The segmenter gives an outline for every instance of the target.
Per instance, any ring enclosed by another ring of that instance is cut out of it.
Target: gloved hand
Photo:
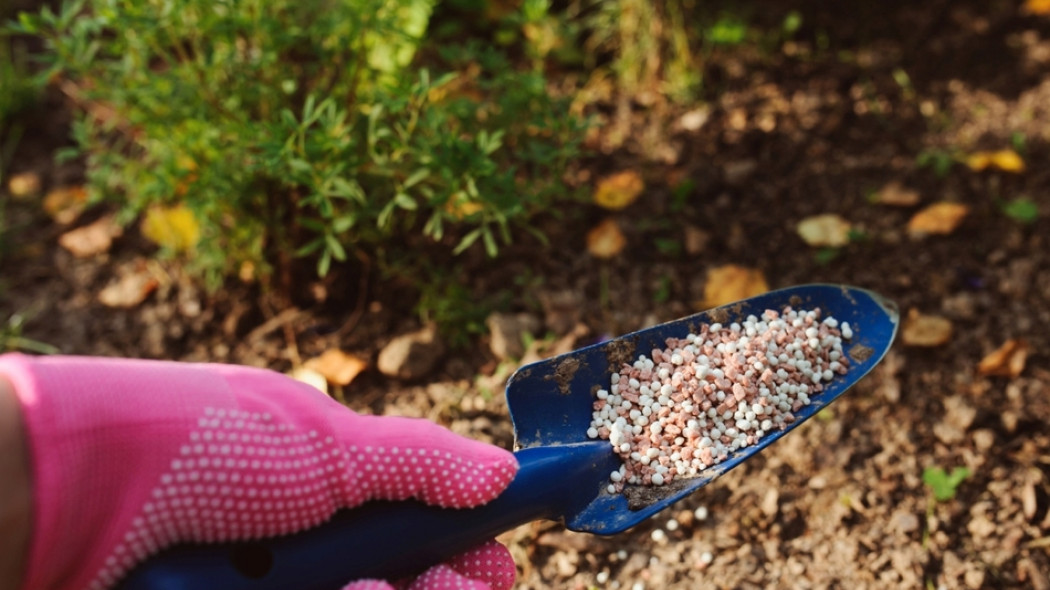
[[[513,584],[516,571],[514,563],[507,548],[493,540],[454,558],[447,563],[432,567],[406,586],[406,590],[482,590],[509,589]],[[360,580],[347,585],[341,590],[392,590],[396,587],[384,581],[374,580]]]
[[[416,499],[445,508],[466,508],[485,504],[500,494],[517,472],[517,463],[511,452],[462,437],[425,420],[357,415],[315,389],[274,372],[237,366],[78,357],[33,357],[11,354],[0,356],[0,374],[14,384],[26,426],[34,491],[33,528],[24,588],[38,590],[109,588],[147,557],[174,543],[240,541],[288,534],[324,523],[337,509],[355,507],[367,501]],[[505,548],[492,542],[426,571],[410,588],[509,588],[514,578],[514,564]],[[346,586],[355,590],[390,587],[382,581],[359,581]]]

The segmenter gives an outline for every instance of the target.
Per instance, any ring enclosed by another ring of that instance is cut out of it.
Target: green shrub
[[[32,106],[37,100],[42,85],[39,79],[30,74],[22,48],[12,42],[11,37],[0,30],[0,187],[5,183],[5,172],[17,145],[24,131],[24,127],[18,119],[20,115]]]
[[[19,31],[40,35],[50,44],[52,78],[61,78],[85,110],[74,126],[74,137],[86,159],[91,196],[114,199],[124,206],[125,221],[157,207],[184,205],[197,221],[200,238],[190,253],[193,264],[216,284],[248,263],[264,275],[307,258],[325,275],[334,262],[357,257],[378,263],[378,268],[426,283],[426,272],[442,272],[440,261],[474,248],[494,257],[530,219],[570,195],[561,182],[565,166],[575,157],[582,124],[568,114],[568,103],[549,96],[544,79],[530,68],[519,72],[503,53],[467,44],[433,51],[424,44],[432,0],[81,0],[67,3],[57,15],[47,11],[20,18]]]

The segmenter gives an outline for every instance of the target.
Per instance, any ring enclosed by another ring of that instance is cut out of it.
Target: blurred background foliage
[[[73,146],[58,155],[84,162],[89,198],[118,204],[122,223],[141,222],[142,233],[159,244],[158,256],[182,256],[214,289],[236,276],[290,296],[313,275],[374,272],[412,288],[422,316],[457,330],[476,331],[484,314],[451,313],[472,298],[455,284],[461,256],[468,253],[497,260],[502,247],[518,239],[544,244],[536,219],[569,215],[582,195],[568,173],[584,154],[582,146],[595,105],[614,97],[643,103],[683,104],[703,99],[706,56],[748,41],[759,46],[791,37],[802,21],[793,11],[778,30],[756,31],[744,15],[689,0],[575,0],[556,4],[548,0],[264,0],[66,0],[58,6],[20,12],[4,30],[0,51],[2,153],[8,154],[19,139],[18,114],[47,86],[78,107],[72,130]],[[31,70],[11,41],[27,39],[40,45]]]

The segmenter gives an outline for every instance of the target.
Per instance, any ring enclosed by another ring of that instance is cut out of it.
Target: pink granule
[[[695,477],[705,469],[726,460],[732,452],[754,444],[774,429],[780,430],[795,420],[794,413],[810,403],[810,396],[819,393],[836,375],[848,372],[848,360],[841,349],[843,340],[852,338],[851,327],[830,317],[821,321],[820,309],[797,311],[788,306],[781,312],[766,310],[760,319],[752,315],[743,322],[723,326],[717,323],[702,326],[700,333],[666,340],[666,349],[655,348],[649,357],[642,355],[632,364],[624,363],[619,372],[612,374],[610,388],[598,390],[588,437],[608,439],[625,463],[610,475],[609,493],[620,492],[625,484],[664,485],[679,477]]]

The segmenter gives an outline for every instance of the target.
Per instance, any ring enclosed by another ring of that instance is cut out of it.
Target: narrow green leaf
[[[333,231],[337,233],[342,233],[347,231],[352,228],[356,220],[353,215],[345,215],[345,216],[335,219],[332,224]]]
[[[431,172],[426,168],[422,168],[417,170],[408,177],[402,185],[404,189],[409,189],[428,177]]]
[[[484,225],[482,234],[486,251],[489,257],[494,258],[498,255],[498,248],[494,237],[489,227]]]
[[[311,123],[307,123],[314,117],[314,108],[316,99],[314,95],[310,94],[306,98],[303,109],[303,123],[302,127],[307,127]]]
[[[295,251],[295,257],[303,257],[318,250],[324,245],[324,238],[318,238],[309,242]]]
[[[396,206],[396,201],[391,200],[380,212],[377,218],[377,227],[381,229],[387,229],[389,226],[391,218]]]
[[[322,254],[318,261],[317,270],[319,276],[322,277],[326,276],[330,269],[331,263],[331,256],[330,251],[326,250],[322,252]]]
[[[418,203],[407,194],[402,192],[395,195],[395,201],[399,207],[403,209],[410,210],[416,210],[418,207]]]
[[[333,234],[326,234],[325,239],[329,251],[336,260],[342,261],[346,261],[346,252],[343,246]]]
[[[432,237],[436,241],[440,241],[443,236],[443,222],[441,214],[439,212],[435,211],[428,220],[423,229],[424,233]]]
[[[482,235],[482,228],[476,228],[464,236],[463,238],[453,251],[453,254],[457,255],[461,253],[471,246]]]
[[[303,217],[298,220],[300,225],[317,233],[324,233],[325,227],[323,223],[315,219],[307,218]]]
[[[294,172],[303,173],[310,173],[312,169],[311,165],[307,161],[297,158],[292,158],[288,160],[288,165]]]

